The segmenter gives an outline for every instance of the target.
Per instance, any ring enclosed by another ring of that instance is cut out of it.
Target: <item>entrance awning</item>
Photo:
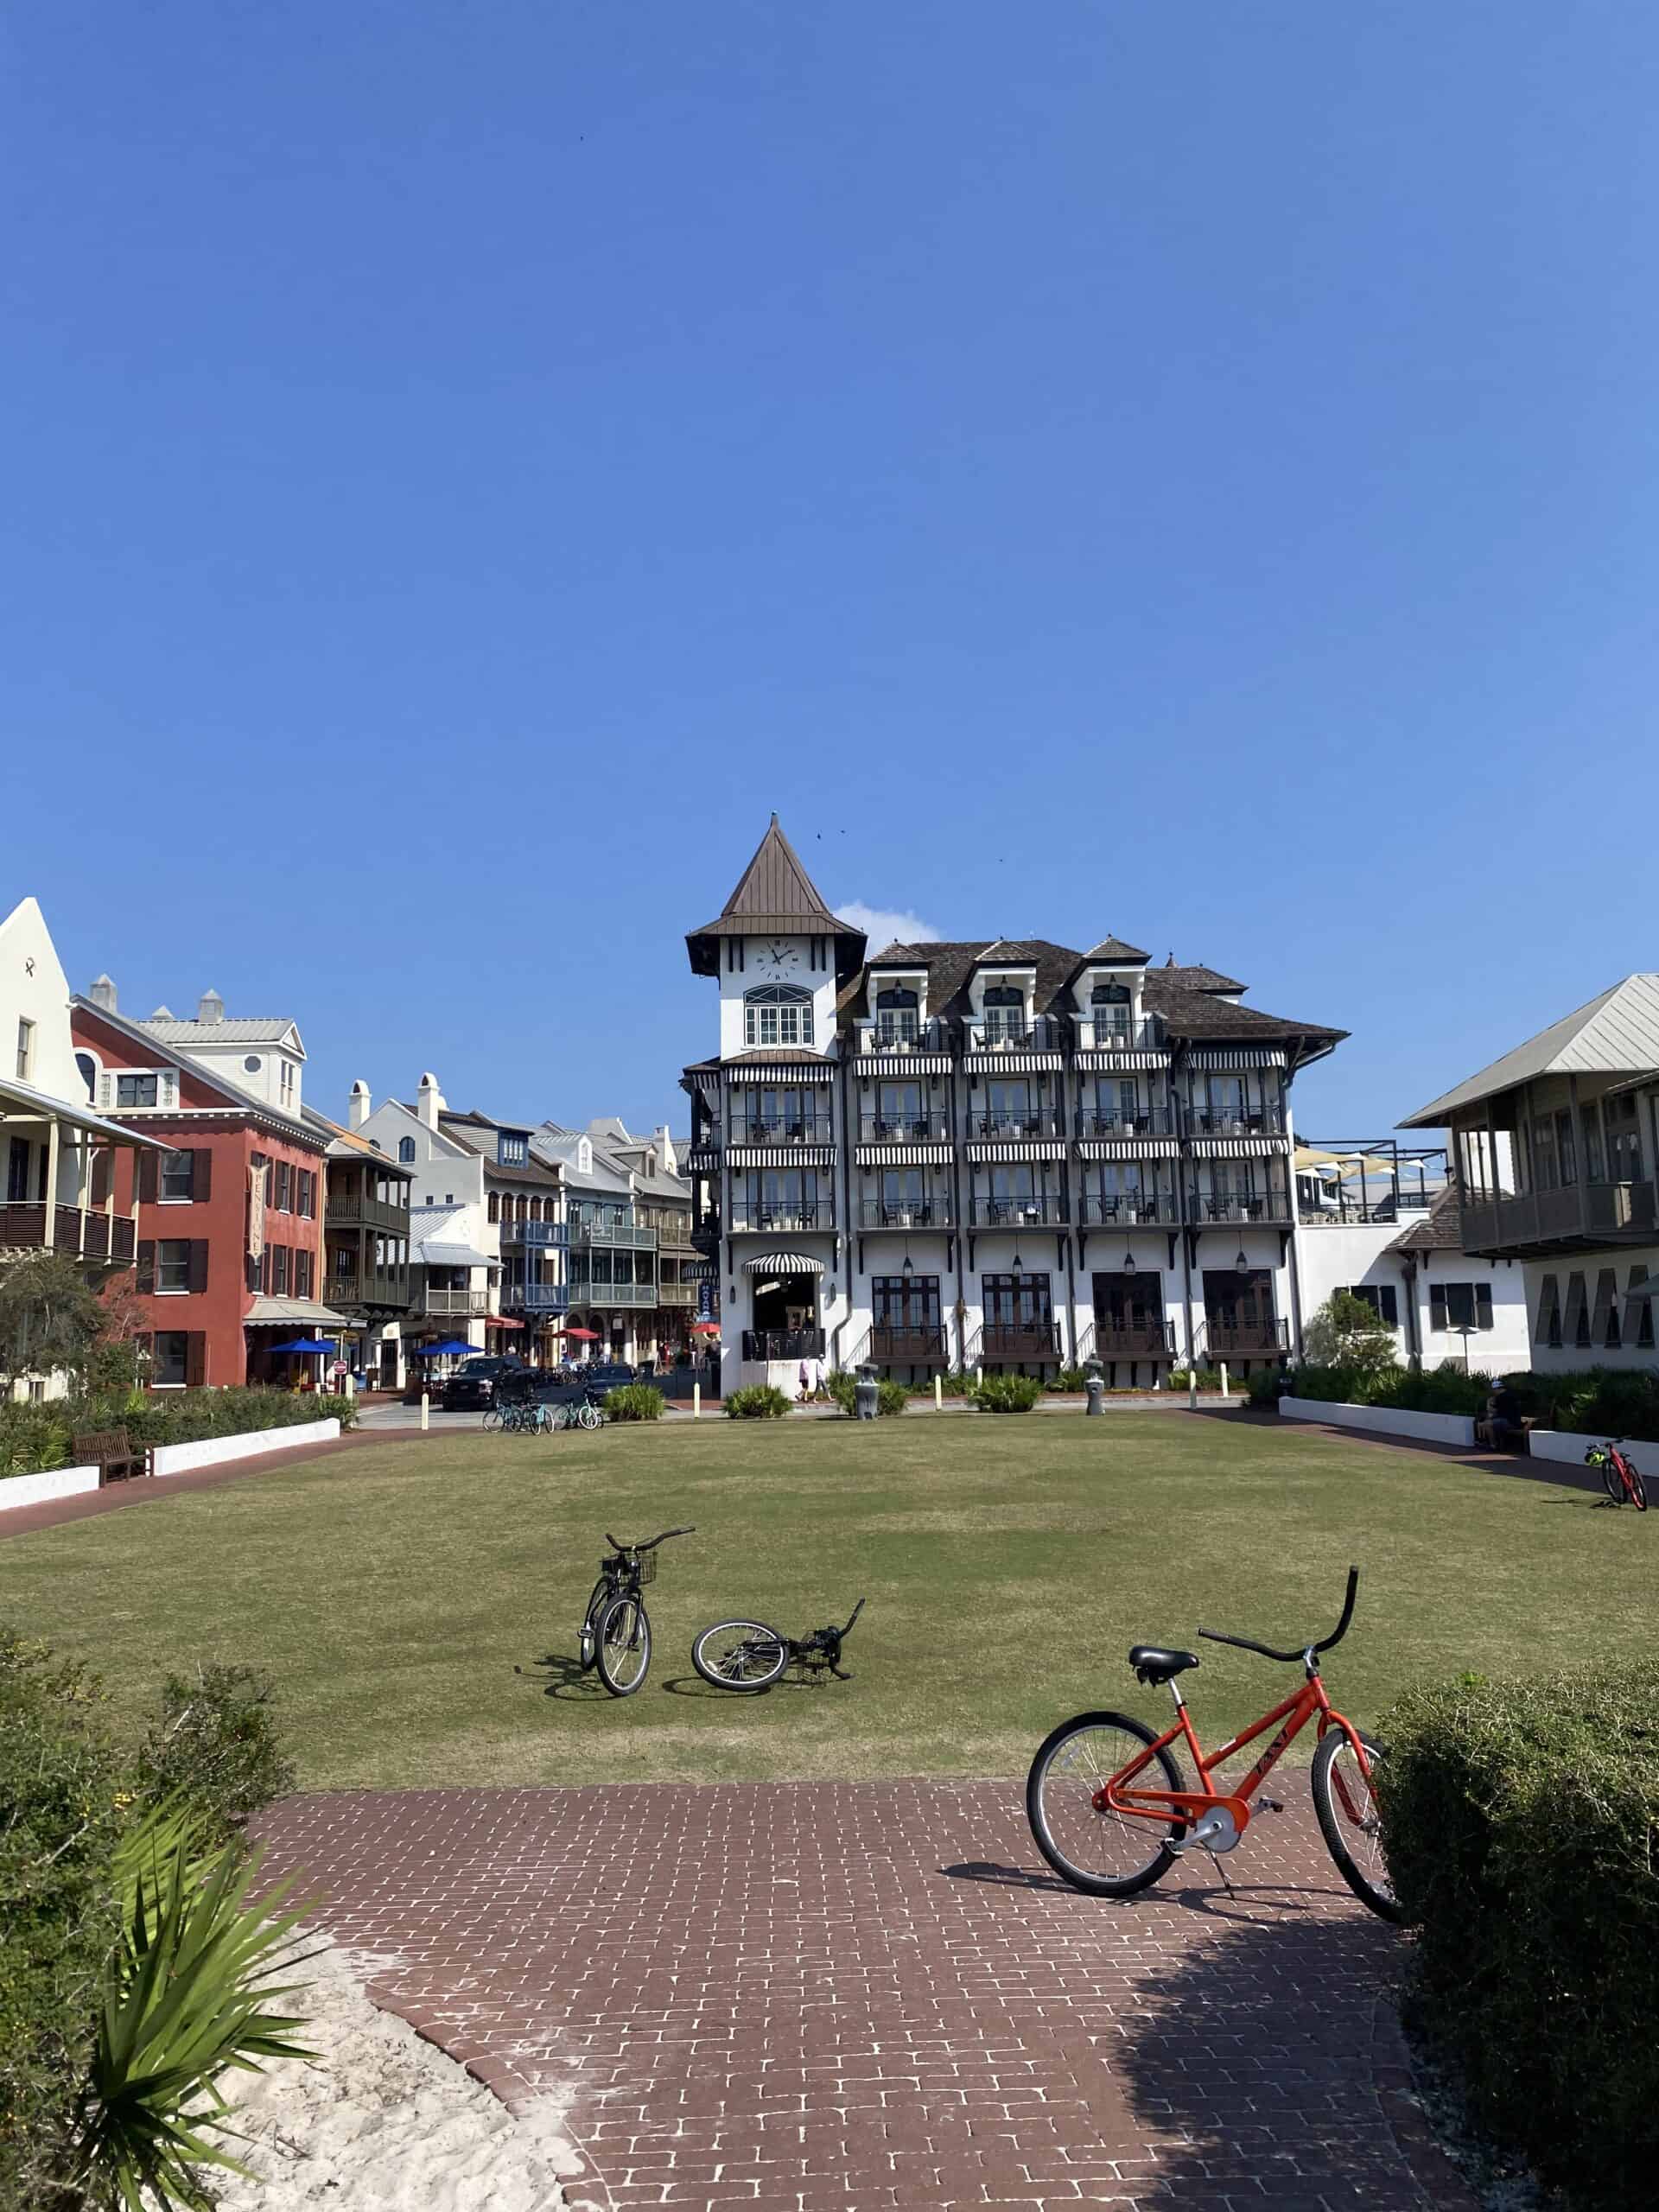
[[[803,1253],[786,1250],[779,1250],[760,1254],[746,1259],[743,1263],[744,1272],[777,1274],[781,1275],[801,1274],[819,1274],[824,1272],[823,1260]]]

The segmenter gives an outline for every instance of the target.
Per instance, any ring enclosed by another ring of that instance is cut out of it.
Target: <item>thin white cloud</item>
[[[939,941],[941,931],[910,911],[877,909],[858,899],[847,902],[834,910],[837,917],[866,934],[872,954],[893,943],[911,944]]]

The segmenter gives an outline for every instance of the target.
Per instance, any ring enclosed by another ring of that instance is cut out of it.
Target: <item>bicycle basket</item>
[[[625,1552],[618,1554],[617,1564],[624,1571],[632,1570],[637,1575],[639,1582],[642,1586],[654,1582],[657,1572],[657,1553],[653,1551],[632,1554]]]

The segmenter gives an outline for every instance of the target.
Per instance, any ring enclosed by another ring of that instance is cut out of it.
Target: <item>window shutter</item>
[[[207,1201],[211,1197],[212,1169],[212,1152],[200,1147],[193,1152],[193,1198],[199,1203]]]
[[[154,1292],[156,1246],[153,1240],[141,1240],[137,1243],[135,1289],[139,1294],[150,1294]]]
[[[206,1240],[192,1240],[189,1244],[188,1286],[190,1294],[203,1293],[207,1288],[209,1245]]]
[[[1477,1284],[1475,1290],[1477,1328],[1489,1331],[1494,1326],[1491,1288],[1489,1283]]]
[[[1446,1295],[1445,1285],[1436,1284],[1430,1286],[1431,1327],[1438,1331],[1444,1331],[1447,1325]]]
[[[157,1155],[152,1151],[145,1151],[140,1154],[138,1177],[138,1196],[141,1203],[155,1203],[157,1196]]]
[[[206,1363],[206,1334],[202,1332],[188,1332],[186,1337],[185,1379],[188,1387],[200,1388],[204,1384]]]
[[[99,1106],[101,1110],[107,1110],[113,1103],[113,1078],[109,1072],[102,1072],[99,1078]]]
[[[1399,1324],[1397,1298],[1395,1287],[1391,1285],[1380,1286],[1381,1317],[1390,1327],[1397,1327]]]
[[[109,1146],[99,1147],[93,1156],[89,1202],[93,1208],[102,1208],[109,1203],[111,1193],[112,1154]]]

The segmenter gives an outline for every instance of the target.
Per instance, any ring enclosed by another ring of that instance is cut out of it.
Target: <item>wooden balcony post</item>
[[[78,1201],[79,1218],[79,1235],[80,1254],[84,1257],[86,1252],[88,1217],[92,1156],[92,1140],[89,1133],[82,1132],[78,1152]],[[115,1255],[111,1249],[107,1256],[112,1261]]]
[[[42,1242],[45,1249],[54,1249],[60,1147],[60,1124],[55,1116],[48,1122],[48,1149],[46,1204],[43,1210]]]

